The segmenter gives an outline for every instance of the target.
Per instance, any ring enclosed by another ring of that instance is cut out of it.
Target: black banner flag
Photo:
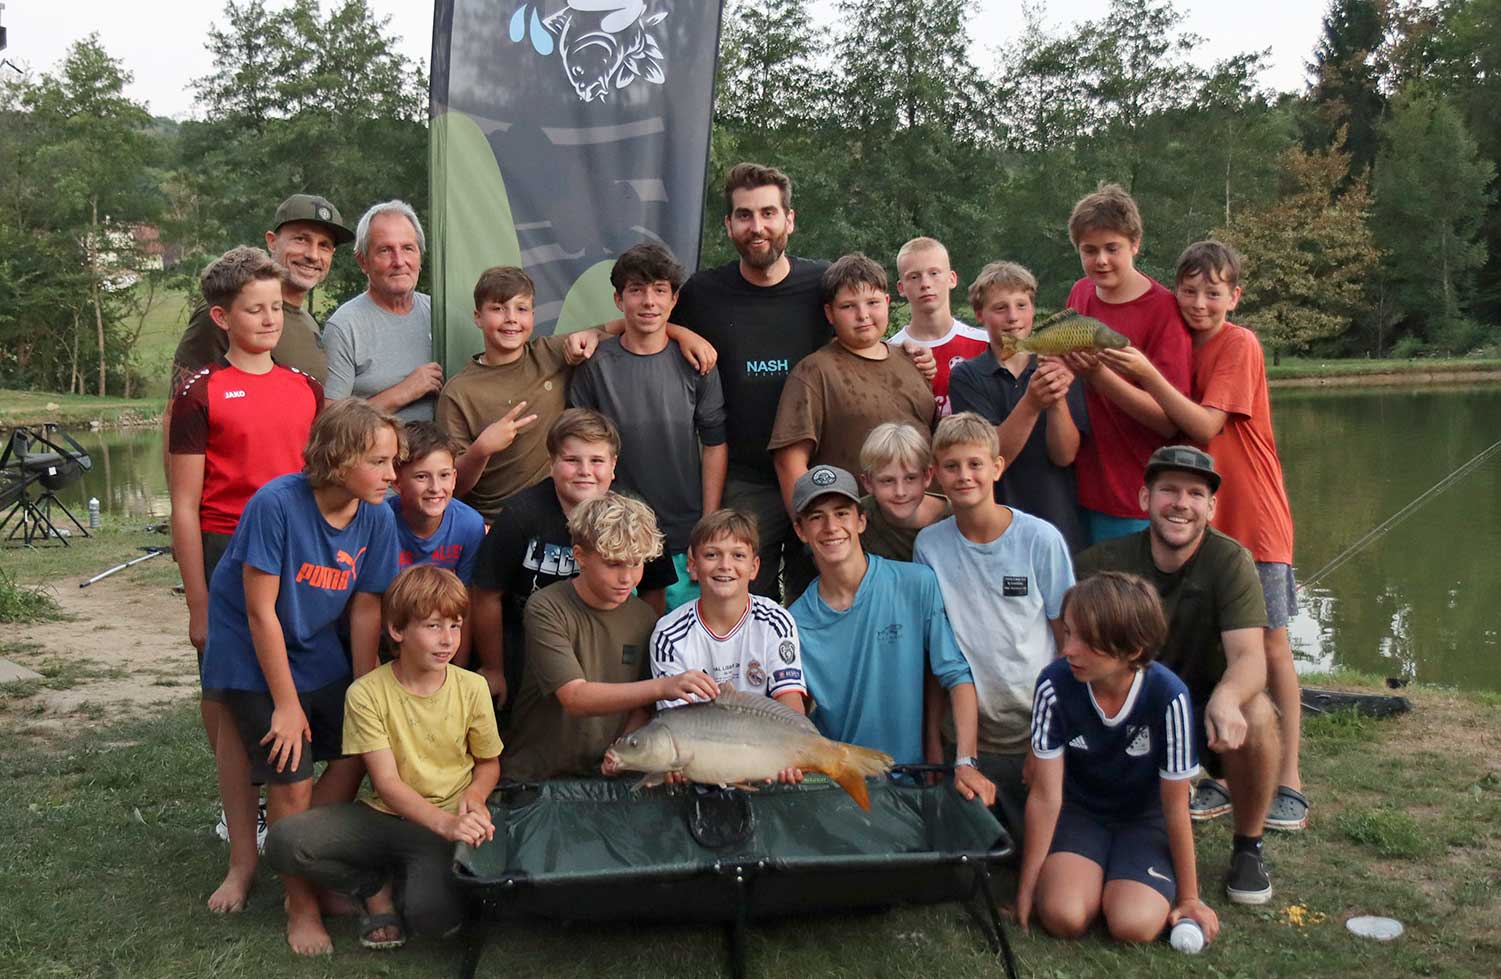
[[[537,283],[536,334],[572,331],[616,317],[608,275],[615,255],[643,239],[663,241],[691,269],[698,255],[721,9],[718,0],[438,0],[435,12],[431,90],[431,167],[434,342],[439,360],[452,372],[483,344],[472,322],[472,288],[481,271],[496,264],[522,265]]]

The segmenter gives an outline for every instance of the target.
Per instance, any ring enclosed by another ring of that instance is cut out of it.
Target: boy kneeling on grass
[[[1191,777],[1198,772],[1192,711],[1186,686],[1170,670],[1152,660],[1166,635],[1166,619],[1154,589],[1142,579],[1119,572],[1102,572],[1070,588],[1063,600],[1064,641],[1061,657],[1042,670],[1035,687],[1032,724],[1032,769],[1016,910],[1024,931],[1035,913],[1045,930],[1060,938],[1079,938],[1102,913],[1112,939],[1125,942],[1151,942],[1183,917],[1195,920],[1210,943],[1218,932],[1217,914],[1199,899],[1193,835],[1188,810]]]
[[[360,924],[360,943],[369,949],[392,949],[404,944],[407,934],[449,934],[463,923],[464,904],[450,869],[455,842],[477,847],[494,838],[494,826],[485,802],[499,779],[502,746],[485,678],[453,665],[468,604],[467,590],[452,571],[428,565],[414,565],[401,572],[383,598],[385,629],[397,645],[397,658],[358,679],[347,691],[343,729],[343,750],[363,757],[375,792],[371,799],[319,807],[276,823],[267,839],[266,859],[279,871],[352,898],[366,909]],[[398,914],[391,889],[395,875],[404,881],[402,909]]]

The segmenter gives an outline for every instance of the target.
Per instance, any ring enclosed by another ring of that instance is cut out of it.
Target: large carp
[[[1068,353],[1087,350],[1097,352],[1102,349],[1123,348],[1129,345],[1128,339],[1102,322],[1072,310],[1065,310],[1046,319],[1028,337],[1019,339],[1008,335],[1001,339],[1001,359],[1008,359],[1018,351],[1048,356],[1061,356]]]
[[[646,773],[643,785],[660,784],[669,773],[680,773],[693,782],[712,784],[742,784],[774,778],[781,770],[792,767],[824,774],[835,780],[867,812],[871,806],[864,778],[886,774],[892,767],[893,758],[882,752],[824,738],[806,717],[768,697],[726,690],[716,700],[661,711],[649,724],[616,740],[605,756],[619,769]]]

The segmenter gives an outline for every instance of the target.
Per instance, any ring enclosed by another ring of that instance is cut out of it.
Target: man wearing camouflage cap
[[[339,210],[324,197],[298,193],[284,200],[275,212],[272,230],[265,232],[266,246],[273,260],[288,270],[282,285],[283,332],[271,355],[278,364],[309,374],[323,384],[326,366],[318,324],[304,305],[309,292],[324,281],[330,271],[335,247],[353,241],[354,233],[344,225]],[[227,354],[228,335],[213,322],[201,297],[194,304],[187,327],[173,356],[171,393],[175,394],[192,374]]]
[[[1160,447],[1149,457],[1139,501],[1148,518],[1148,529],[1090,547],[1074,559],[1077,580],[1108,569],[1140,576],[1156,588],[1168,619],[1168,634],[1157,660],[1175,672],[1190,690],[1195,716],[1204,719],[1198,730],[1198,757],[1212,776],[1225,778],[1235,833],[1226,891],[1232,903],[1265,904],[1273,894],[1261,853],[1263,827],[1277,786],[1281,748],[1275,711],[1264,689],[1267,679],[1264,634],[1267,618],[1264,595],[1251,553],[1233,539],[1209,526],[1220,481],[1212,456],[1190,445]],[[1199,796],[1216,781],[1202,781],[1190,810],[1203,809]]]

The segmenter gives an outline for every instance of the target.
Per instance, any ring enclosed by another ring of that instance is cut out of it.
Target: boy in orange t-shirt
[[[1173,387],[1139,351],[1132,349],[1102,352],[1101,360],[1118,373],[1139,383],[1191,440],[1207,448],[1224,478],[1211,524],[1250,550],[1261,579],[1269,616],[1265,637],[1269,692],[1279,712],[1283,754],[1279,789],[1265,824],[1272,829],[1298,830],[1306,825],[1309,803],[1302,793],[1298,760],[1301,708],[1287,625],[1297,606],[1292,570],[1293,524],[1274,436],[1262,349],[1253,331],[1226,321],[1240,299],[1240,257],[1230,246],[1211,240],[1191,244],[1177,261],[1175,295],[1193,341],[1191,400]],[[1232,802],[1221,783],[1205,780],[1195,794],[1193,812],[1196,819],[1212,818],[1230,810]]]

